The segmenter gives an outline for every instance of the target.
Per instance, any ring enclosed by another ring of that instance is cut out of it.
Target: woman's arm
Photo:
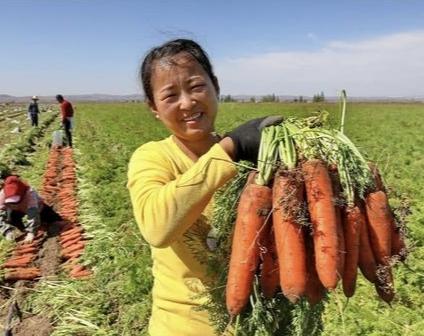
[[[135,152],[129,163],[128,184],[136,220],[143,236],[151,245],[162,248],[170,245],[184,233],[196,220],[201,214],[216,190],[223,185],[236,174],[236,169],[227,153],[220,144],[216,144],[205,154],[186,172],[178,176],[173,176],[171,164],[163,155],[159,147],[148,143]]]

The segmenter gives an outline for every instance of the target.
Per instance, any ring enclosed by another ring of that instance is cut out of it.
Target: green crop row
[[[34,151],[34,147],[37,141],[44,136],[45,132],[57,117],[57,113],[48,113],[41,123],[39,127],[32,127],[22,134],[17,142],[3,146],[0,152],[0,177],[10,172],[15,170],[17,166],[22,166],[29,165],[28,154]]]

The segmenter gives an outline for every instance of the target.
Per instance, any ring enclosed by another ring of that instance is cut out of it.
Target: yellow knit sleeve
[[[140,147],[133,155],[129,163],[128,178],[128,187],[130,194],[135,218],[145,240],[154,247],[162,248],[170,245],[184,233],[196,220],[201,214],[216,190],[223,185],[236,174],[236,169],[230,158],[218,143],[216,144],[184,173],[177,176],[173,173],[171,160],[165,156],[156,143],[149,143]]]

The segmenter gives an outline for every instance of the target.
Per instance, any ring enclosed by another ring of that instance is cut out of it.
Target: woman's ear
[[[146,102],[150,110],[154,115],[156,119],[159,119],[159,115],[156,109],[156,107],[154,103],[152,101],[148,100]]]

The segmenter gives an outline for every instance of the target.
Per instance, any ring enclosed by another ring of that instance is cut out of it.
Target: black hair
[[[59,95],[56,95],[56,100],[59,101],[63,101],[64,99],[62,95],[61,94],[57,94]]]
[[[140,76],[145,96],[146,102],[154,103],[152,86],[151,83],[151,78],[153,70],[153,63],[157,60],[167,57],[171,57],[183,52],[187,53],[195,59],[203,68],[211,80],[218,95],[220,91],[218,80],[213,71],[212,65],[207,54],[197,42],[187,39],[176,39],[167,42],[160,46],[152,48],[145,57],[142,63],[140,71]]]

